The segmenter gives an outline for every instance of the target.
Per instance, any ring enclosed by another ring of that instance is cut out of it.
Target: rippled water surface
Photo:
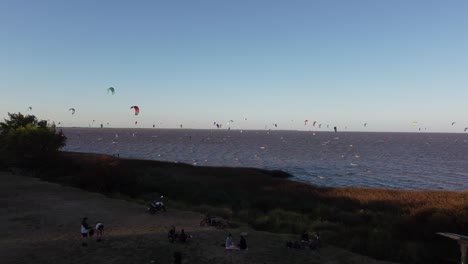
[[[295,180],[302,181],[324,186],[357,186],[405,189],[435,189],[468,190],[468,134],[389,133],[344,132],[340,133],[324,132],[278,131],[202,130],[116,129],[70,128],[64,130],[68,140],[64,150],[70,151],[112,154],[119,153],[121,157],[141,158],[165,161],[176,161],[201,166],[205,165],[216,166],[236,166],[284,170],[294,175]]]

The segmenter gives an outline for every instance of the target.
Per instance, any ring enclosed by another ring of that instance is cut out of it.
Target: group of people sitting
[[[230,233],[229,233],[226,239],[225,246],[226,249],[233,250],[248,250],[247,243],[245,238],[245,234],[241,234],[240,237],[240,241],[238,245],[234,245],[232,238],[232,234]]]
[[[289,248],[302,249],[306,248],[313,249],[317,248],[321,246],[321,242],[320,237],[318,232],[314,233],[311,239],[308,232],[304,231],[301,235],[300,240],[298,241],[288,241],[285,245]]]
[[[181,230],[180,234],[177,233],[175,227],[176,226],[172,226],[168,233],[168,240],[172,243],[177,242],[184,243],[188,241],[188,240],[192,238],[192,236],[188,234],[186,234],[184,229],[181,229]]]

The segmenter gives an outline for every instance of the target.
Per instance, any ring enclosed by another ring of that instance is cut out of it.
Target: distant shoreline
[[[97,127],[72,127],[56,126],[57,129],[88,129],[105,130],[112,129],[135,130],[164,130],[185,131],[183,130],[192,131],[196,130],[203,131],[233,131],[266,132],[301,132],[310,133],[308,132],[317,133],[330,133],[335,134],[333,130],[329,130],[325,131],[321,130],[300,130],[278,129],[246,129],[232,128],[228,130],[224,128],[220,129],[200,128],[162,128],[154,127],[156,128],[148,127],[108,127],[104,126],[103,128]],[[462,134],[460,135],[466,134],[468,137],[468,132],[438,132],[416,131],[412,132],[398,131],[367,131],[345,130],[338,130],[336,134],[351,133],[384,133],[419,134]]]

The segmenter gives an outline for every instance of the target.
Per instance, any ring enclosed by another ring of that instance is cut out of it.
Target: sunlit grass
[[[43,178],[76,186],[84,189],[113,195],[120,194],[140,202],[152,200],[162,194],[167,198],[168,205],[217,215],[246,223],[258,230],[285,233],[300,233],[305,230],[320,232],[324,241],[359,253],[382,259],[410,263],[438,263],[443,258],[457,258],[457,248],[448,241],[438,237],[434,233],[442,231],[460,233],[468,233],[468,192],[438,191],[414,191],[368,188],[324,188],[284,179],[288,174],[255,169],[243,168],[209,167],[196,167],[184,164],[131,159],[118,159],[110,156],[90,154],[64,153],[56,162],[35,171]]]

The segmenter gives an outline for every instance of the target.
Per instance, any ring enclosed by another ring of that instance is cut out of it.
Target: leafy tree
[[[18,160],[40,160],[56,153],[57,153],[58,149],[64,146],[66,141],[66,138],[62,132],[56,133],[55,125],[49,125],[47,121],[43,120],[38,120],[34,115],[22,115],[21,113],[15,114],[8,113],[9,119],[5,119],[4,122],[0,122],[0,150],[9,157]]]

